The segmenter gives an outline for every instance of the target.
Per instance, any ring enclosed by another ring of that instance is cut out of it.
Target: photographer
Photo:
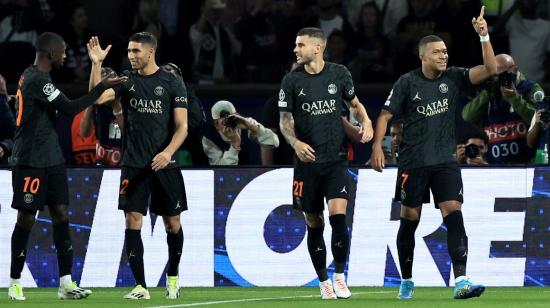
[[[233,104],[229,101],[221,100],[214,104],[211,110],[213,129],[211,125],[205,129],[202,144],[204,151],[208,157],[210,165],[239,165],[249,163],[247,153],[249,150],[245,142],[242,142],[241,134],[243,129],[248,131],[248,138],[262,146],[267,146],[278,147],[279,140],[276,134],[262,125],[252,118],[246,118],[238,114]]]
[[[548,144],[550,140],[549,128],[550,126],[550,103],[547,99],[546,101],[538,104],[537,106],[537,110],[531,122],[527,137],[527,144],[531,149],[536,149],[536,153],[532,163],[537,164],[548,164]],[[544,99],[544,94],[542,91],[541,95]]]
[[[489,138],[483,131],[479,131],[469,136],[465,144],[461,144],[457,145],[457,151],[456,155],[459,163],[470,165],[487,165],[488,163],[485,157],[488,150],[488,144]]]
[[[505,54],[496,55],[498,76],[483,85],[481,91],[463,108],[462,115],[465,121],[482,126],[489,138],[487,161],[492,164],[512,164],[516,163],[525,164],[531,160],[533,151],[527,146],[526,138],[529,124],[534,114],[535,94],[543,89],[536,82],[527,79],[518,69],[514,62],[513,58]]]

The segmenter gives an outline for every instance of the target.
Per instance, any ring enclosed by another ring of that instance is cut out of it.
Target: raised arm
[[[92,62],[92,66],[90,75],[89,86],[89,90],[96,86],[101,81],[102,77],[101,78],[102,63],[112,46],[108,45],[104,50],[100,46],[99,40],[97,36],[92,36],[87,44],[87,48],[89,57]],[[113,89],[110,89],[105,91],[97,101],[98,104],[102,104],[108,101],[112,101],[115,97],[115,93]]]
[[[485,6],[482,6],[480,14],[476,19],[475,16],[472,20],[472,24],[475,30],[479,35],[482,48],[483,65],[476,66],[470,69],[469,74],[469,78],[471,83],[475,85],[479,84],[491,76],[496,75],[497,69],[496,61],[493,49],[489,39],[488,28],[487,23],[483,17],[484,13]]]

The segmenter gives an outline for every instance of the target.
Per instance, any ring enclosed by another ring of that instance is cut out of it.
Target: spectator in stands
[[[79,124],[79,135],[83,138],[90,138],[94,135],[94,163],[106,166],[118,166],[121,158],[122,134],[121,128],[123,121],[122,107],[119,101],[111,101],[101,105],[96,104],[84,110],[79,123],[78,121],[79,117],[77,116],[74,121]],[[102,79],[112,74],[116,76],[116,73],[110,67],[103,67],[101,72]],[[73,133],[73,140],[75,139],[74,132]],[[73,148],[76,146],[73,143]]]
[[[15,131],[15,122],[13,114],[10,109],[7,102],[9,97],[7,91],[5,78],[0,74],[0,164],[6,164],[11,153],[13,148],[13,139]]]
[[[320,28],[324,33],[327,38],[331,35],[333,31],[338,30],[342,31],[347,37],[348,42],[351,42],[355,31],[351,25],[341,13],[342,5],[342,0],[316,0],[318,12],[313,18],[313,19],[307,22],[307,26],[312,26]]]
[[[88,19],[87,14],[83,6],[75,6],[70,13],[70,24],[66,25],[63,37],[65,38],[66,46],[66,63],[61,70],[53,74],[57,80],[83,82],[87,82],[90,72],[90,62],[88,57],[86,44],[91,35],[88,29]]]
[[[362,7],[367,3],[374,3],[380,13],[380,17],[379,21],[382,23],[381,32],[383,36],[391,38],[396,35],[397,27],[401,19],[408,15],[408,2],[403,0],[348,0],[347,9],[349,20],[352,25],[357,25],[362,17]],[[358,26],[355,31],[359,31]]]
[[[545,76],[545,61],[549,59],[550,47],[550,21],[537,17],[537,0],[517,0],[514,4],[502,17],[497,28],[501,30],[504,24],[508,33],[510,49],[511,54],[517,62],[522,71],[531,79],[538,82],[543,81]]]
[[[357,27],[357,51],[354,59],[349,66],[350,71],[355,80],[360,80],[361,82],[386,81],[391,74],[391,61],[389,61],[388,53],[389,43],[382,33],[382,14],[375,2],[367,2],[361,7]]]
[[[403,137],[403,121],[398,119],[393,121],[392,121],[390,129],[391,144],[390,157],[389,159],[386,159],[386,164],[397,164],[398,158],[399,147],[402,141]]]
[[[279,81],[283,72],[281,62],[280,38],[278,34],[276,20],[273,10],[273,0],[257,0],[253,5],[242,12],[240,18],[235,25],[235,33],[237,38],[242,44],[242,54],[243,64],[246,71],[246,80],[250,82],[272,82]],[[280,71],[280,75],[275,73]]]
[[[25,68],[30,64],[19,59],[30,59],[34,58],[34,46],[39,29],[43,26],[44,20],[40,10],[40,6],[37,1],[29,0],[12,0],[3,8],[6,15],[0,20],[0,59],[4,59],[0,68],[0,72],[9,80],[16,80]],[[5,59],[10,59],[10,61],[5,61]]]
[[[327,60],[328,61],[346,66],[348,66],[352,59],[351,52],[349,46],[346,36],[344,32],[340,30],[335,30],[327,37],[327,44],[326,48],[328,57]]]
[[[248,138],[262,146],[279,147],[279,139],[275,133],[262,125],[252,118],[246,118],[238,114],[233,104],[228,101],[222,100],[214,104],[211,110],[212,124],[207,126],[204,131],[204,136],[202,139],[202,144],[204,151],[209,159],[210,165],[242,165],[250,163],[248,158],[250,150],[242,139],[242,130],[248,130]]]
[[[399,22],[397,29],[397,33],[393,40],[392,46],[393,54],[393,62],[398,75],[417,68],[418,58],[418,48],[417,44],[420,39],[425,36],[434,34],[442,38],[445,42],[447,47],[450,49],[452,45],[452,40],[446,25],[445,20],[446,16],[442,16],[436,13],[437,5],[436,1],[426,0],[408,0],[409,6],[409,14]]]
[[[459,144],[457,145],[457,149],[456,156],[459,163],[470,165],[487,165],[486,155],[488,150],[488,143],[489,139],[486,133],[482,130],[478,130],[473,134],[468,137],[465,143]]]
[[[205,0],[202,7],[201,15],[196,23],[191,26],[189,33],[194,54],[194,78],[200,83],[222,83],[236,80],[238,76],[238,57],[241,53],[242,45],[235,37],[229,29],[220,23],[226,8],[226,3],[222,0]]]
[[[533,162],[535,164],[549,164],[548,155],[548,148],[550,141],[550,101],[547,99],[546,101],[542,101],[536,105],[537,110],[532,120],[527,136],[527,145],[531,148],[536,150]],[[544,97],[544,91],[537,95]]]
[[[511,56],[504,54],[496,55],[498,77],[494,78],[483,86],[474,98],[466,104],[462,112],[462,116],[465,121],[476,124],[484,129],[489,138],[488,144],[489,148],[487,159],[490,164],[497,163],[503,164],[512,163],[528,163],[532,157],[532,151],[527,147],[526,138],[529,125],[535,112],[534,105],[534,94],[542,89],[536,82],[527,79],[519,70]]]
[[[138,5],[138,9],[137,13],[134,17],[132,32],[148,32],[153,34],[160,41],[162,40],[161,35],[161,23],[159,19],[159,0],[139,0]]]

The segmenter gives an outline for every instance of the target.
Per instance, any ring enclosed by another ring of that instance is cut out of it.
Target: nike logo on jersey
[[[130,89],[128,90],[131,91],[135,92],[134,86],[136,85],[132,85]]]
[[[420,101],[421,99],[419,96],[419,92],[416,92],[415,97],[414,95],[413,101]]]
[[[343,193],[347,194],[346,187],[345,185],[340,192]]]
[[[299,93],[298,96],[306,96],[306,95],[303,91],[305,90],[302,88]]]

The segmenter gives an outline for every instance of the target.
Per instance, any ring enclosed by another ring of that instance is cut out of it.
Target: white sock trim
[[[60,286],[64,286],[67,285],[72,282],[72,280],[71,275],[67,275],[60,277]]]
[[[17,284],[21,284],[20,281],[20,279],[11,279],[10,285]]]
[[[334,273],[333,278],[335,280],[345,280],[345,274],[343,273]]]
[[[466,276],[460,276],[456,278],[455,279],[455,283],[457,283],[463,280],[467,280],[469,278]]]

